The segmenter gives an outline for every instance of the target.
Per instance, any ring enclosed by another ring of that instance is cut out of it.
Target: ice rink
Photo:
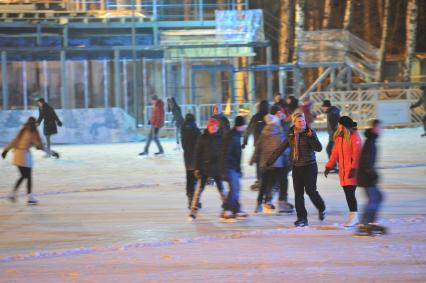
[[[41,152],[34,151],[35,166],[33,174],[35,194],[41,204],[29,208],[25,202],[25,185],[20,188],[20,197],[17,203],[10,203],[6,198],[18,176],[18,170],[10,164],[12,153],[0,163],[0,282],[290,282],[426,282],[426,138],[421,138],[422,129],[387,129],[378,142],[379,148],[381,183],[385,196],[384,206],[380,214],[380,222],[389,228],[389,235],[374,237],[356,237],[353,230],[342,229],[342,223],[346,220],[348,210],[343,192],[335,174],[326,179],[322,174],[327,157],[324,150],[317,155],[320,170],[318,186],[327,206],[327,216],[324,222],[318,221],[317,212],[306,197],[310,227],[294,228],[295,215],[253,215],[257,193],[248,189],[254,180],[254,168],[247,165],[253,149],[251,145],[244,150],[244,174],[241,193],[243,209],[250,213],[250,219],[233,223],[224,223],[219,220],[220,208],[219,196],[214,186],[208,186],[202,197],[203,206],[196,221],[188,223],[185,190],[185,179],[182,152],[174,150],[175,144],[172,139],[162,139],[166,154],[161,157],[152,156],[156,149],[155,144],[151,144],[151,156],[144,158],[136,157],[143,147],[142,143],[84,145],[56,145],[52,147],[61,153],[60,160],[43,158]],[[360,211],[365,203],[364,190],[358,187],[357,194]],[[328,137],[322,131],[319,135],[324,148]],[[293,188],[290,180],[289,197],[293,204]]]

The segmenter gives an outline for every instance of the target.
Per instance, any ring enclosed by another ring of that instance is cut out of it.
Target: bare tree
[[[390,0],[384,0],[383,19],[383,23],[382,27],[381,38],[379,56],[378,64],[377,69],[379,70],[377,79],[375,80],[382,81],[383,81],[384,74],[383,69],[383,64],[387,48],[386,47],[387,40],[389,31],[389,24],[390,4]]]
[[[291,61],[291,55],[292,43],[294,28],[293,18],[294,16],[294,0],[280,0],[280,23],[279,46],[279,63],[283,64]]]
[[[294,49],[293,60],[296,61],[298,60],[298,53],[300,49],[301,40],[303,35],[304,28],[305,14],[305,0],[296,0],[296,4],[295,9],[296,7],[295,18],[295,32]]]
[[[371,8],[372,10],[371,0],[364,0],[364,4],[363,2],[364,8],[364,18],[363,16],[364,22],[364,32],[365,40],[367,40],[370,44],[372,41],[372,32],[373,28],[371,24]]]
[[[354,2],[353,0],[347,0],[346,5],[344,18],[343,27],[344,30],[349,30],[352,23],[353,18]]]
[[[405,62],[402,69],[402,73],[404,81],[411,81],[411,74],[410,76],[411,71],[412,61],[415,53],[416,41],[417,20],[418,14],[417,9],[418,11],[418,4],[417,0],[409,0],[407,4],[406,25],[406,51]]]
[[[331,0],[326,0],[324,1],[323,18],[322,25],[322,29],[328,29],[330,25],[330,20],[332,8]]]

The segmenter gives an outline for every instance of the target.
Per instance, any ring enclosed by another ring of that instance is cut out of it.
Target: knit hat
[[[209,127],[215,125],[219,125],[220,123],[217,119],[213,118],[209,118],[207,125],[207,127]]]
[[[343,116],[339,118],[338,123],[339,123],[345,127],[346,128],[350,128],[348,129],[352,128],[357,127],[357,123],[352,120],[349,116]]]
[[[323,107],[331,107],[331,103],[330,100],[324,100],[322,106]]]
[[[305,116],[303,112],[296,112],[292,114],[291,118],[293,123],[295,123],[295,121],[297,118],[301,118],[305,119]]]
[[[235,127],[239,127],[245,125],[246,125],[246,124],[245,120],[243,116],[237,116],[235,119]]]

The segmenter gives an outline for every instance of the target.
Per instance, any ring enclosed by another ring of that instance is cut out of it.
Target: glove
[[[327,179],[328,174],[330,173],[330,169],[329,168],[325,168],[324,175]]]
[[[351,168],[349,174],[348,173],[348,178],[354,178],[356,176],[357,170],[356,168]]]
[[[62,127],[62,122],[60,121],[58,121],[57,124],[59,127]]]
[[[194,176],[198,179],[202,178],[201,177],[200,170],[195,170],[194,172]]]
[[[8,152],[7,150],[4,150],[1,155],[3,159],[5,159]]]
[[[313,131],[310,129],[308,129],[306,133],[307,138],[308,137],[312,137],[313,135]]]

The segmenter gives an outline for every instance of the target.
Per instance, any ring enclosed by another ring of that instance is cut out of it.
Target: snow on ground
[[[27,208],[23,194],[17,204],[9,203],[5,198],[17,178],[17,169],[10,165],[11,155],[0,163],[0,282],[190,282],[202,280],[208,282],[257,282],[261,281],[324,282],[426,282],[426,276],[426,157],[426,140],[419,137],[421,128],[386,130],[380,142],[382,184],[386,197],[380,221],[389,228],[390,234],[382,237],[362,238],[353,236],[353,231],[340,228],[347,215],[346,203],[336,174],[326,179],[320,174],[318,178],[318,187],[327,205],[328,215],[324,222],[318,221],[316,212],[307,197],[310,228],[293,228],[294,215],[253,215],[247,220],[234,223],[221,223],[218,218],[220,210],[219,197],[214,187],[207,187],[202,197],[203,207],[196,222],[188,223],[184,188],[185,182],[181,152],[175,151],[173,139],[163,140],[167,155],[160,157],[137,158],[144,145],[137,143],[90,145],[60,145],[54,146],[62,155],[60,160],[42,158],[41,152],[35,152],[34,189],[40,202],[39,206]],[[252,213],[257,193],[248,190],[254,179],[254,168],[247,165],[252,150],[249,146],[244,152],[244,177],[242,181],[242,202],[244,209]],[[317,155],[321,172],[326,161],[325,151]],[[364,192],[360,187],[357,194],[360,208],[365,204]],[[319,133],[320,139],[325,147],[327,138],[325,133]],[[288,194],[293,201],[292,184]],[[154,143],[151,148],[152,153],[156,151]],[[24,185],[19,192],[26,191]]]

